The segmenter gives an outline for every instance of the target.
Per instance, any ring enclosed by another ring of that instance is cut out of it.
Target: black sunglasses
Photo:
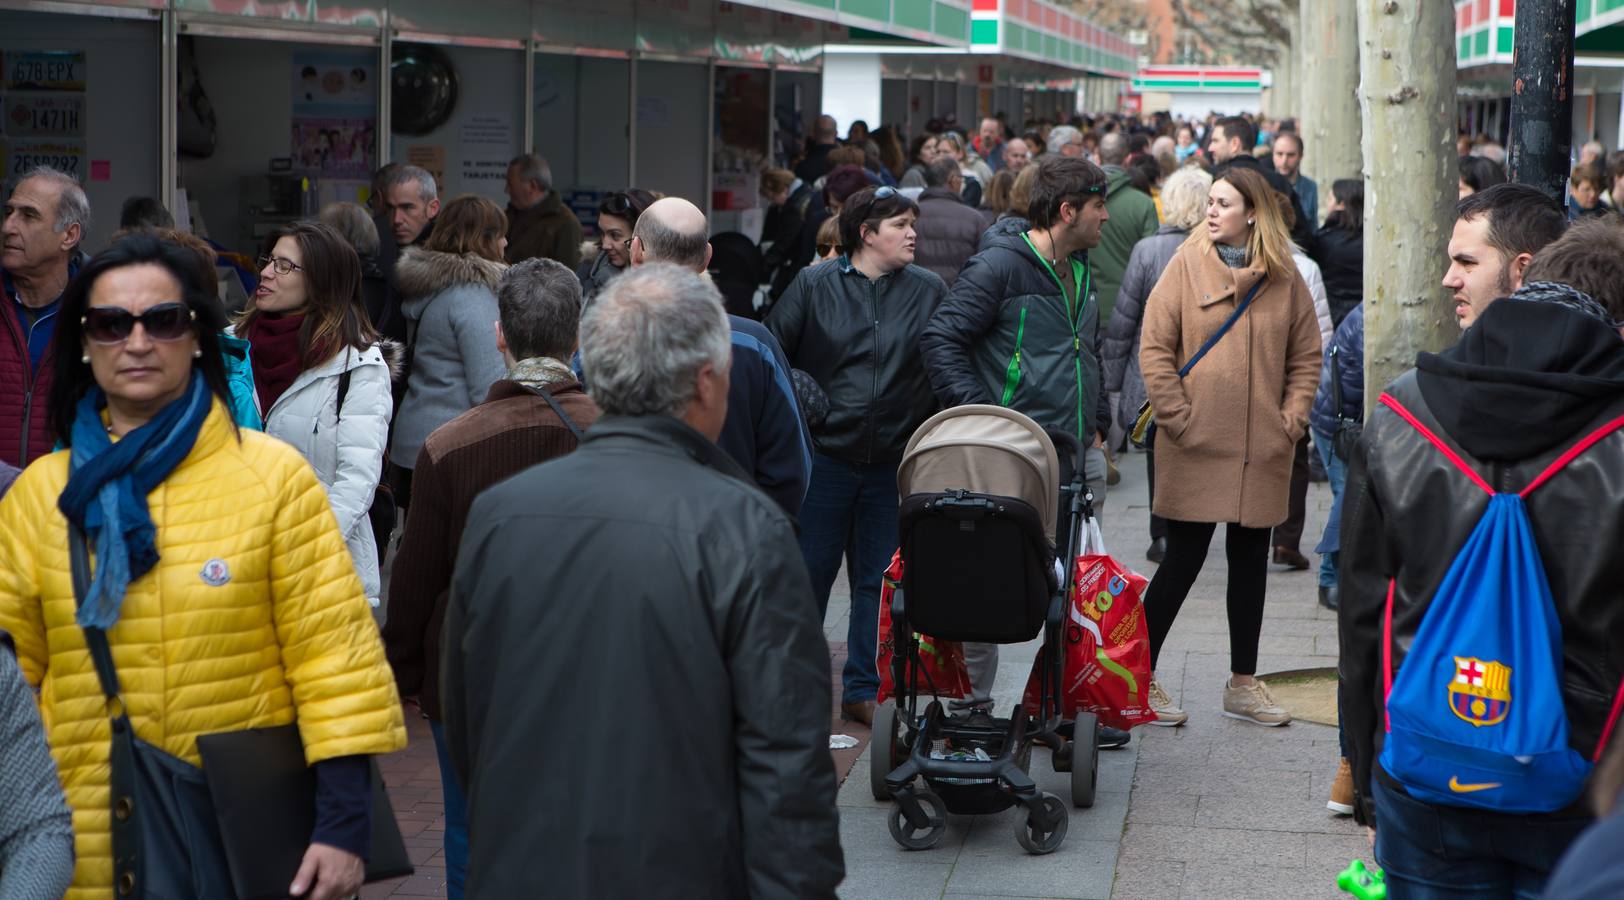
[[[602,205],[602,212],[618,217],[625,217],[632,211],[633,207],[631,198],[623,192],[616,192],[607,196]]]
[[[85,336],[94,343],[105,345],[116,345],[130,338],[137,323],[141,324],[150,338],[160,341],[174,341],[182,339],[190,333],[196,314],[186,303],[177,301],[156,304],[138,316],[120,307],[90,307],[80,320]]]

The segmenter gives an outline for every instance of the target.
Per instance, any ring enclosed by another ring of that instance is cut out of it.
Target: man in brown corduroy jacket
[[[444,840],[448,879],[459,897],[467,859],[466,799],[445,754],[439,691],[440,635],[459,544],[470,505],[481,491],[525,469],[572,452],[600,413],[567,364],[576,347],[581,298],[580,282],[572,270],[551,259],[531,259],[512,266],[503,275],[498,290],[500,323],[496,341],[508,364],[509,378],[494,382],[484,402],[433,431],[420,450],[414,471],[413,500],[392,572],[383,637],[402,698],[415,699],[430,721],[440,759],[447,823]]]

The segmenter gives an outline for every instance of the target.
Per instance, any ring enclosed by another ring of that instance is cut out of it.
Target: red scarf
[[[262,416],[268,414],[276,401],[292,384],[303,369],[299,345],[300,331],[305,319],[304,312],[275,317],[264,315],[256,316],[244,336],[250,343],[250,357],[257,395],[260,401]]]

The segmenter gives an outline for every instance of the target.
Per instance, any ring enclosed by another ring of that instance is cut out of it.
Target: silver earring
[[[84,354],[81,359],[82,364],[89,364],[91,361],[89,354]]]
[[[201,358],[202,354],[203,355],[200,349],[194,349],[192,356],[195,359]]]

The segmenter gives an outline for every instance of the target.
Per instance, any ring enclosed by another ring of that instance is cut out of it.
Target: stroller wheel
[[[1097,738],[1099,725],[1096,714],[1080,711],[1077,715],[1074,738],[1070,743],[1071,765],[1071,800],[1076,807],[1091,808],[1095,801],[1099,750]]]
[[[885,802],[891,800],[891,793],[885,782],[886,776],[899,765],[897,748],[898,734],[898,711],[895,701],[889,700],[875,709],[868,752],[870,765],[871,792],[876,801]]]
[[[1069,824],[1069,814],[1064,802],[1056,795],[1044,791],[1040,796],[1045,811],[1057,817],[1051,830],[1045,832],[1033,820],[1031,814],[1027,813],[1016,822],[1016,837],[1020,845],[1031,854],[1041,855],[1050,853],[1058,848],[1065,838]]]
[[[946,811],[944,802],[933,791],[919,790],[913,794],[923,808],[928,821],[924,828],[917,828],[907,819],[901,803],[896,804],[890,814],[888,824],[891,834],[898,844],[908,850],[924,850],[935,846],[940,840],[946,829]]]

